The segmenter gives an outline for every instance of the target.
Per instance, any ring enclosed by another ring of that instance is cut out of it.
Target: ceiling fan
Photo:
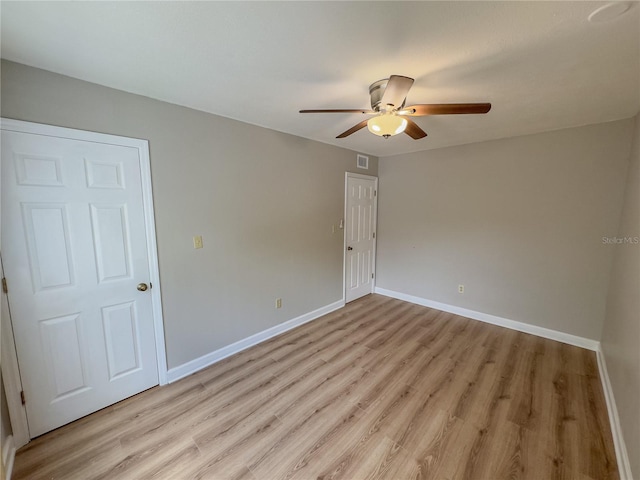
[[[371,110],[357,109],[326,109],[300,110],[299,113],[358,113],[374,116],[370,119],[364,120],[337,136],[336,138],[344,138],[367,126],[371,133],[386,138],[403,132],[416,140],[428,136],[417,124],[407,117],[416,116],[459,114],[485,114],[492,108],[490,103],[429,104],[419,104],[405,107],[406,96],[415,80],[411,78],[392,74],[388,79],[383,79],[375,82],[368,88],[371,99]]]

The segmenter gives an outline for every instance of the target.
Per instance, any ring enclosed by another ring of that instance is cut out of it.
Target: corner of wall
[[[637,394],[640,389],[640,352],[637,347],[640,340],[640,327],[638,323],[638,315],[640,304],[637,293],[640,288],[640,277],[637,273],[640,269],[640,113],[635,118],[632,141],[630,145],[629,162],[623,204],[617,229],[608,287],[605,312],[601,335],[601,349],[598,353],[598,363],[607,405],[621,479],[640,478],[640,460],[637,455],[630,457],[628,452],[640,452],[640,418],[637,407]]]

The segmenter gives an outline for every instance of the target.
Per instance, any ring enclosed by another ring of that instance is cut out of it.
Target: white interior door
[[[377,202],[377,178],[361,175],[348,173],[346,179],[346,198],[345,243],[346,247],[345,262],[345,301],[349,302],[373,292],[375,271],[375,251],[376,241],[375,237]]]
[[[159,383],[153,308],[149,290],[139,291],[138,284],[150,284],[150,266],[142,186],[140,149],[124,145],[8,130],[4,122],[2,135],[2,247],[17,354],[26,402],[29,433],[32,438],[153,386]]]

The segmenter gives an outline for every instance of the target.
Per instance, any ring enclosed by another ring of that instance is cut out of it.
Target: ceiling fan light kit
[[[414,81],[411,77],[393,75],[386,79],[379,80],[370,85],[369,90],[372,110],[356,109],[330,109],[300,110],[300,113],[357,113],[375,116],[370,119],[362,121],[336,137],[337,138],[344,138],[360,130],[366,126],[370,132],[385,139],[403,132],[416,140],[428,136],[416,123],[405,117],[410,116],[443,115],[450,114],[485,114],[491,109],[491,103],[443,104],[422,104],[412,105],[405,108],[406,96]]]
[[[375,135],[387,138],[391,136],[399,134],[405,131],[408,123],[406,119],[399,116],[393,113],[385,113],[385,114],[373,117],[367,123],[368,130]]]

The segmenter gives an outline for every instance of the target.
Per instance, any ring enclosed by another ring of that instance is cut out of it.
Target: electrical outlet
[[[280,298],[276,299],[275,304],[276,308],[278,309],[282,307],[282,300],[283,299]]]
[[[199,249],[203,248],[203,243],[202,236],[198,235],[193,237],[193,241],[194,249]]]
[[[460,284],[458,286],[458,293],[460,294],[464,294],[464,285]]]

